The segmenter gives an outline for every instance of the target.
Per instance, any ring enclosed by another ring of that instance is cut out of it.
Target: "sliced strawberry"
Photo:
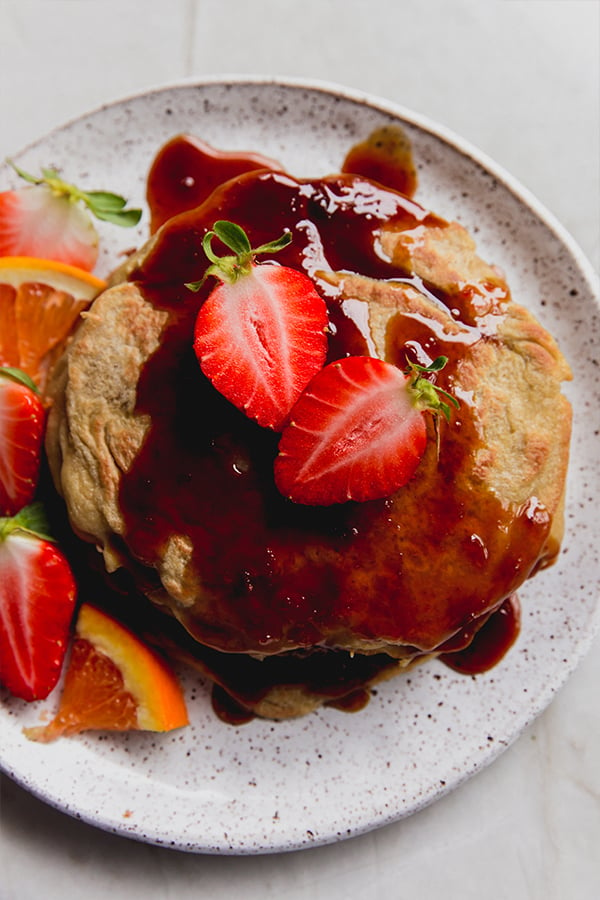
[[[420,373],[437,371],[447,362],[442,356],[427,369],[414,365],[408,373],[376,358],[355,356],[345,358],[329,365],[318,373],[296,403],[281,437],[274,470],[277,487],[282,494],[295,502],[312,505],[327,505],[351,500],[364,501],[390,496],[412,477],[425,451],[427,431],[424,413],[427,409],[449,415],[449,406],[438,397],[439,389]]]
[[[0,368],[0,516],[14,516],[20,509],[31,502],[36,492],[40,468],[42,443],[45,423],[45,411],[34,384],[28,376],[16,369]]]
[[[65,196],[55,196],[49,188],[41,185],[0,193],[0,256],[29,256],[45,258],[68,263],[89,271],[94,268],[98,253],[98,235],[91,221],[83,209],[73,203]]]
[[[289,243],[290,234],[253,250],[243,230],[233,223],[218,222],[205,238],[204,247],[213,264],[206,273],[219,277],[223,283],[214,289],[202,306],[196,321],[194,348],[203,372],[221,394],[261,425],[279,430],[297,398],[310,380],[324,365],[327,348],[326,332],[328,317],[326,305],[306,275],[294,269],[270,264],[257,265],[253,260],[256,254],[274,252]],[[209,245],[214,234],[234,252],[235,256],[215,257]]]
[[[67,263],[89,271],[93,270],[98,254],[98,235],[87,211],[99,218],[126,226],[135,225],[142,213],[138,210],[125,210],[126,201],[117,195],[99,191],[85,192],[62,180],[54,170],[44,169],[42,177],[37,178],[15,167],[16,172],[31,186],[0,193],[0,256],[23,256],[43,258]]]
[[[66,558],[50,540],[43,536],[45,528],[40,504],[32,504],[13,518],[0,518],[0,682],[14,695],[28,701],[45,699],[58,682],[67,647],[71,620],[74,612],[76,593],[75,582]]]

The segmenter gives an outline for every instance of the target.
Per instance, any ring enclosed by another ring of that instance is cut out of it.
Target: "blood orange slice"
[[[80,314],[106,285],[103,280],[82,269],[56,261],[29,257],[0,257],[0,365],[18,368],[26,372],[34,381],[43,395],[49,374]]]
[[[57,715],[48,725],[25,729],[26,736],[36,741],[49,742],[61,736],[71,735],[90,730],[105,730],[114,731],[141,730],[164,732],[187,725],[189,721],[184,698],[177,678],[165,661],[128,629],[101,610],[89,604],[83,604],[78,615],[71,653]]]

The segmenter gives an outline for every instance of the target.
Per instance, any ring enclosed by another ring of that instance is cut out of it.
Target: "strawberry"
[[[405,372],[377,358],[358,356],[350,356],[330,364],[317,374],[295,404],[281,436],[274,472],[276,485],[282,494],[295,502],[312,505],[328,505],[352,500],[363,501],[390,496],[412,477],[424,453],[427,440],[427,430],[424,412],[442,413],[448,419],[451,407],[438,396],[443,393],[455,406],[457,401],[423,375],[439,371],[448,360],[441,356],[427,368],[414,364]]]
[[[279,239],[252,249],[243,229],[231,222],[220,221],[204,236],[203,247],[212,264],[204,275],[215,275],[223,282],[214,288],[200,309],[195,326],[194,348],[203,372],[219,392],[248,416],[263,426],[279,431],[293,404],[310,380],[324,365],[327,348],[326,330],[328,323],[327,307],[308,277],[296,269],[272,264],[255,264],[254,257],[258,254],[277,252],[292,240],[288,232]],[[210,242],[216,236],[234,252],[233,256],[216,257]],[[203,280],[187,286],[197,290]]]
[[[36,492],[41,460],[41,452],[45,421],[45,411],[37,389],[30,377],[16,368],[0,367],[0,515],[14,515],[24,506],[30,503]]]
[[[45,699],[58,682],[67,647],[71,621],[75,607],[76,589],[73,575],[65,557],[46,535],[46,524],[41,504],[35,503],[23,509],[15,518],[0,518],[0,682],[16,696],[28,701]]]
[[[26,256],[56,260],[91,271],[96,263],[98,252],[98,235],[86,209],[99,219],[126,226],[136,225],[141,215],[141,210],[125,210],[126,201],[117,195],[101,191],[84,192],[62,180],[54,169],[43,169],[40,179],[12,165],[15,170],[31,186],[0,193],[0,256]]]

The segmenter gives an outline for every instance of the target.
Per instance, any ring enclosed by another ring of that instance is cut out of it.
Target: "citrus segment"
[[[167,663],[129,630],[102,611],[88,604],[83,604],[78,616],[73,644],[57,715],[48,725],[26,729],[27,736],[34,740],[47,742],[61,736],[75,734],[88,730],[145,730],[159,732],[168,731],[188,724],[187,710],[179,683]]]
[[[72,294],[79,298],[90,300],[102,289],[106,286],[104,280],[79,267],[58,261],[41,258],[24,256],[5,256],[0,258],[0,282],[17,287],[24,282],[28,281],[41,282]]]
[[[98,651],[108,656],[122,672],[125,689],[133,695],[138,705],[138,727],[150,730],[168,730],[188,723],[184,699],[178,681],[165,661],[127,628],[102,611],[88,604],[84,604],[79,613],[76,631],[78,636],[89,641]]]
[[[18,354],[18,336],[16,316],[16,295],[13,285],[2,283],[0,279],[0,365],[9,365],[17,368]]]
[[[0,257],[0,365],[20,368],[31,376],[43,395],[49,375],[63,348],[80,314],[105,286],[105,282],[85,271],[63,263],[27,257]]]

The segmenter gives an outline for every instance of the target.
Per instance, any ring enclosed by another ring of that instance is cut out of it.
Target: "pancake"
[[[331,698],[303,674],[293,685],[277,667],[282,660],[307,660],[304,672],[319,671],[315,661],[331,652],[345,662],[359,656],[355,675],[346,673],[349,694],[422,660],[460,647],[510,599],[528,577],[555,560],[560,545],[571,414],[560,385],[571,373],[555,341],[528,311],[514,302],[501,273],[480,258],[465,228],[445,221],[407,198],[360,176],[346,174],[301,181],[281,172],[258,169],[221,184],[199,207],[171,218],[115,276],[111,287],[93,302],[54,376],[47,442],[51,471],[76,533],[100,549],[108,573],[126,569],[138,590],[180,624],[186,640],[164,641],[233,693],[234,665],[271,665],[259,698],[237,698],[259,714],[280,718],[302,714]],[[219,217],[241,224],[255,247],[290,229],[294,238],[276,261],[304,270],[329,305],[329,360],[356,354],[377,356],[402,368],[413,361],[425,366],[442,353],[449,361],[436,382],[460,401],[449,423],[441,422],[439,448],[432,439],[412,481],[387,499],[322,507],[296,505],[278,494],[272,473],[279,435],[255,425],[217,393],[202,374],[191,348],[195,316],[211,285],[194,294],[184,286],[203,275],[201,239]],[[220,676],[216,660],[229,659],[228,675]],[[219,656],[202,660],[204,649]]]

